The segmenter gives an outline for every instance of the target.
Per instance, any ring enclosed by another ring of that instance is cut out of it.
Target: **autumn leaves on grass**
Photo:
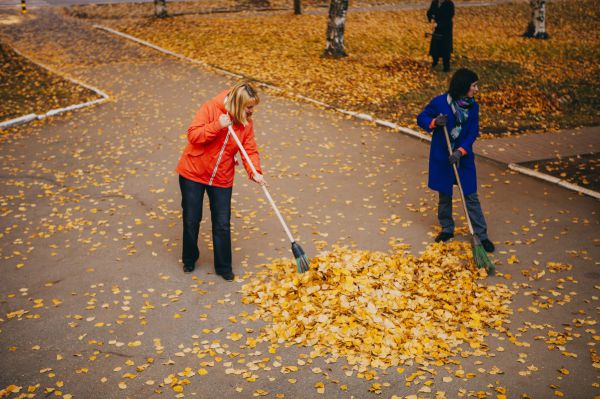
[[[244,302],[258,305],[255,315],[269,322],[263,337],[274,343],[296,344],[313,347],[313,356],[324,356],[334,361],[343,357],[358,369],[390,367],[405,363],[409,358],[422,363],[425,359],[442,362],[456,354],[469,355],[463,344],[468,344],[475,354],[484,352],[483,341],[489,327],[501,331],[510,314],[511,291],[503,284],[489,285],[478,282],[486,273],[472,268],[465,243],[454,242],[449,244],[431,244],[419,258],[401,251],[390,254],[379,252],[353,250],[338,247],[311,260],[314,268],[303,276],[293,273],[294,266],[286,260],[275,261],[259,272],[250,283],[243,287]]]
[[[42,114],[53,109],[59,108],[92,100],[97,98],[96,94],[90,90],[60,77],[31,62],[17,53],[8,45],[0,41],[0,98],[0,122],[23,116],[32,113]]]
[[[349,110],[366,113],[410,127],[415,127],[415,110],[420,109],[428,99],[445,91],[449,75],[431,70],[428,55],[429,40],[423,35],[430,30],[425,17],[425,10],[400,10],[381,12],[350,12],[347,17],[345,45],[349,56],[343,60],[321,59],[327,15],[263,15],[243,14],[232,16],[203,15],[181,17],[165,20],[122,20],[112,24],[115,28],[183,55]],[[597,23],[591,10],[596,8],[594,0],[553,2],[551,25],[546,26],[552,33],[551,41],[527,40],[521,35],[530,18],[530,9],[527,3],[504,4],[496,6],[463,8],[458,9],[455,19],[453,66],[476,70],[481,78],[481,92],[478,99],[482,107],[481,128],[483,133],[542,130],[600,123],[600,115],[597,92],[600,87],[600,43],[598,31],[589,28]]]

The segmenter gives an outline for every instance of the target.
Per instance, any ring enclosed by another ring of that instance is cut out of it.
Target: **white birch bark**
[[[532,9],[532,17],[524,36],[527,37],[541,39],[546,39],[549,37],[545,30],[546,6],[547,0],[530,0],[530,5]]]
[[[346,14],[348,9],[348,0],[331,0],[329,11],[329,15],[326,36],[326,47],[323,53],[323,56],[328,57],[339,58],[347,56],[344,46],[344,34]]]
[[[163,18],[167,16],[166,0],[154,0],[155,10],[155,16],[159,18]]]

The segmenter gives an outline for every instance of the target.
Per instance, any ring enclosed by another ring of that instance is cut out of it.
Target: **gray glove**
[[[447,124],[447,116],[443,114],[439,114],[435,119],[435,123],[436,127],[439,126],[439,127],[444,126]]]
[[[455,164],[458,166],[460,159],[463,155],[463,153],[459,150],[457,149],[449,156],[449,160],[450,164],[454,165]]]

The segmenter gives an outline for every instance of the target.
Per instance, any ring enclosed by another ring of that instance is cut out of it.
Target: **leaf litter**
[[[485,277],[485,272],[474,268],[466,243],[453,242],[448,244],[435,244],[428,246],[420,256],[414,256],[401,249],[391,253],[349,249],[339,246],[312,259],[313,269],[305,274],[292,273],[291,261],[281,259],[264,266],[249,283],[243,286],[244,303],[258,305],[255,315],[269,323],[264,332],[264,337],[277,344],[311,346],[314,356],[322,356],[334,360],[345,357],[350,365],[383,369],[401,364],[410,359],[443,361],[462,352],[466,343],[471,349],[485,348],[484,339],[490,327],[502,332],[512,312],[510,305],[513,292],[503,283],[491,284]]]

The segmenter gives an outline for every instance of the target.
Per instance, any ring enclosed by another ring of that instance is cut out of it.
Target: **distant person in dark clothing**
[[[443,68],[444,72],[450,71],[450,59],[453,48],[453,30],[454,4],[452,0],[433,0],[427,12],[427,19],[432,23],[433,29],[432,37],[430,47],[430,54],[432,57],[432,67],[436,67],[440,57],[443,59]]]

